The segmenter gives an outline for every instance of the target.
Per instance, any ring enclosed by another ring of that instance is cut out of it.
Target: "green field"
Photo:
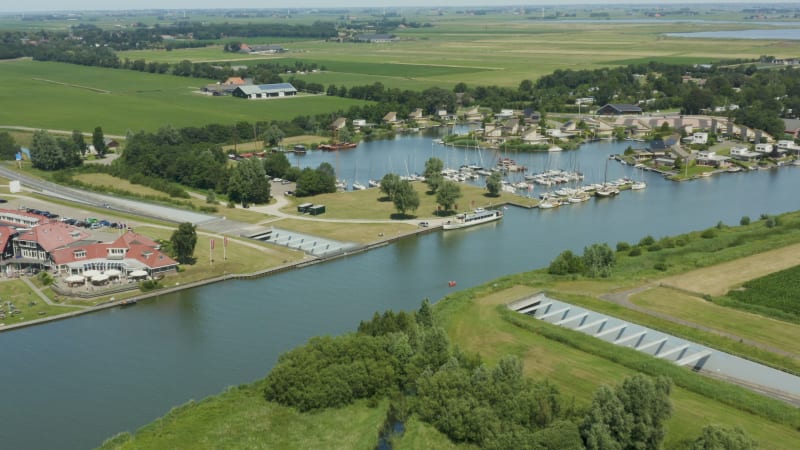
[[[0,319],[0,324],[11,325],[65,313],[76,311],[77,309],[65,306],[58,305],[54,306],[49,305],[43,300],[26,284],[21,280],[5,280],[0,283],[0,313],[6,317]],[[19,313],[11,313],[14,311],[19,311]],[[12,307],[7,304],[10,302]]]
[[[741,290],[735,290],[728,293],[730,297],[740,302],[768,307],[795,315],[800,315],[800,303],[798,302],[797,289],[800,284],[800,265],[792,268],[771,274],[764,277],[746,282]]]
[[[266,101],[249,101],[232,97],[212,97],[195,93],[200,87],[215,80],[207,80],[65,64],[24,60],[0,64],[0,125],[11,125],[53,129],[90,131],[99,125],[106,134],[124,135],[129,130],[154,130],[167,124],[177,127],[200,126],[211,123],[232,124],[239,121],[251,121],[288,120],[296,116],[338,111],[364,102],[325,96],[304,96]]]

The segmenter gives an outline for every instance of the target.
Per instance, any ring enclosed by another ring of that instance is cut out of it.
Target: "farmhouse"
[[[601,115],[641,115],[642,111],[641,107],[635,105],[627,104],[607,104],[597,110],[596,114]]]
[[[297,89],[289,83],[279,83],[275,84],[251,85],[238,86],[232,93],[233,96],[249,99],[264,99],[284,97],[293,96],[297,96]]]
[[[395,36],[384,34],[362,34],[358,36],[357,35],[356,40],[360,42],[377,43],[386,43],[393,42],[399,39]]]
[[[243,43],[240,47],[240,52],[244,53],[253,54],[271,54],[282,53],[286,52],[286,49],[279,45],[248,45]]]

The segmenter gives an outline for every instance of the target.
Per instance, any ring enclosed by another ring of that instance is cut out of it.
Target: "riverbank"
[[[87,308],[15,324],[0,326],[1,333],[67,319],[112,308],[134,305],[138,302],[157,297],[226,281],[237,280],[250,280],[274,275],[291,270],[300,269],[318,264],[336,260],[385,246],[400,240],[438,231],[443,227],[440,223],[429,227],[423,227],[404,233],[392,236],[384,236],[372,243],[360,246],[341,253],[325,257],[319,257],[309,256],[302,260],[248,273],[228,273],[210,278],[163,288],[119,299],[112,299]]]

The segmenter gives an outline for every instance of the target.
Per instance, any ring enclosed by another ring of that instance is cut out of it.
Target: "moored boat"
[[[482,208],[478,208],[473,211],[474,212],[459,214],[452,220],[446,222],[443,226],[443,230],[453,230],[495,221],[501,219],[503,215],[502,211],[498,210],[489,210]]]

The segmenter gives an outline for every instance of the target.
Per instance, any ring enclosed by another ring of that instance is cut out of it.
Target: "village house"
[[[333,121],[330,126],[330,128],[334,131],[338,131],[346,127],[347,125],[347,119],[344,117],[339,117]]]
[[[704,145],[708,143],[708,133],[702,132],[696,132],[692,134],[690,142],[691,144],[700,145]]]
[[[523,133],[521,139],[526,144],[533,145],[537,145],[544,144],[548,141],[547,137],[539,133],[538,129],[533,128]]]
[[[762,155],[762,154],[755,152],[750,151],[747,147],[732,147],[730,150],[730,155],[732,159],[749,162],[755,161],[759,159]]]
[[[710,166],[718,168],[723,168],[728,166],[730,158],[722,155],[718,155],[713,151],[699,151],[696,156],[696,161],[698,165]]]
[[[773,145],[768,143],[757,143],[759,144],[755,144],[754,150],[759,153],[765,154],[769,154],[773,152]]]
[[[602,107],[596,111],[596,115],[641,115],[643,112],[640,106],[635,105],[627,104],[607,104]]]
[[[385,114],[385,115],[382,119],[384,123],[391,124],[393,125],[398,123],[397,114],[396,112],[389,112]]]
[[[409,120],[421,120],[423,117],[423,110],[420,108],[416,108],[414,111],[410,112],[408,116]]]

